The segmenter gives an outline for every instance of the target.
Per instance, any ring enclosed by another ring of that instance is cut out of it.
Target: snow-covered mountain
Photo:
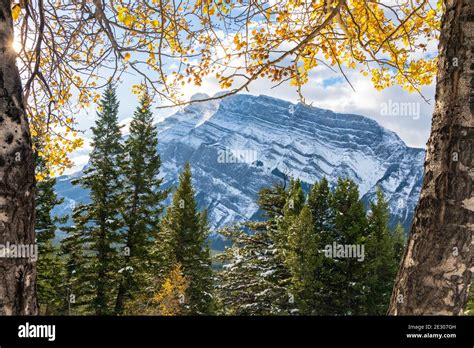
[[[424,155],[424,150],[409,147],[394,133],[385,129],[375,121],[359,115],[335,113],[331,111],[289,102],[266,96],[253,96],[241,94],[219,100],[189,105],[158,124],[159,138],[159,152],[163,163],[162,170],[167,186],[177,184],[177,178],[186,160],[191,163],[199,207],[208,209],[211,228],[216,229],[225,225],[260,217],[255,201],[258,190],[287,175],[300,178],[307,187],[325,175],[333,186],[339,177],[351,177],[359,186],[361,195],[366,202],[373,199],[377,185],[381,186],[388,199],[392,215],[391,222],[401,221],[407,228],[410,224],[421,187]],[[58,194],[66,199],[60,211],[69,211],[73,202],[87,199],[87,192],[71,185],[70,180],[79,174],[60,177],[56,187]],[[194,97],[200,99],[206,96],[198,95]]]

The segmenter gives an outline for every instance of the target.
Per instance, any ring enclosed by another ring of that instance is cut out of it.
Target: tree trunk
[[[10,0],[0,0],[0,249],[0,315],[35,315],[38,311],[36,296],[36,264],[31,258],[5,257],[5,251],[3,247],[7,244],[18,246],[31,246],[35,244],[34,227],[34,166],[31,141],[28,122],[24,109],[21,81],[16,64],[16,55],[12,47],[13,37],[13,27]]]
[[[473,128],[474,96],[474,0],[444,0],[446,12],[443,16],[439,46],[439,56],[435,110],[433,115],[431,135],[427,147],[422,191],[416,210],[410,237],[392,295],[389,311],[390,315],[461,315],[466,304],[472,275],[474,212],[473,180],[474,176],[474,132]]]

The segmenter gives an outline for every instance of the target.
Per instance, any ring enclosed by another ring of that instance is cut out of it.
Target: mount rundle
[[[199,208],[207,208],[212,231],[226,225],[250,219],[258,219],[260,215],[255,200],[259,190],[275,181],[291,176],[300,178],[306,188],[325,175],[331,185],[335,184],[338,177],[351,177],[359,186],[361,196],[365,202],[373,199],[377,185],[381,186],[389,203],[391,214],[391,225],[399,221],[409,229],[421,187],[423,171],[424,150],[408,147],[395,133],[384,128],[375,121],[359,115],[335,113],[331,111],[289,102],[266,96],[255,96],[240,94],[213,101],[191,104],[157,124],[159,140],[158,148],[162,161],[162,172],[165,177],[165,186],[176,185],[178,174],[187,160],[191,163]],[[56,186],[57,193],[66,200],[56,213],[70,213],[73,203],[88,199],[88,193],[79,187],[72,186],[70,181],[83,173],[79,172],[60,177]],[[206,95],[197,94],[193,99],[203,99]],[[214,243],[218,241],[214,233]]]

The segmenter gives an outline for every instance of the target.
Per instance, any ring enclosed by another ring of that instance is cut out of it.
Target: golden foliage
[[[173,268],[168,276],[165,280],[159,292],[155,295],[153,300],[158,306],[158,315],[171,316],[181,315],[183,306],[186,304],[186,291],[189,285],[188,279],[184,276],[181,265],[178,262]]]

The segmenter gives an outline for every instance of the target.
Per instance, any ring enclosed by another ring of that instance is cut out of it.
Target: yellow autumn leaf
[[[125,16],[125,18],[123,22],[126,26],[132,26],[135,21],[136,21],[136,17],[132,15],[129,15]]]
[[[17,21],[19,19],[21,11],[21,6],[18,4],[17,4],[13,6],[12,11],[12,17],[14,21]]]
[[[128,10],[125,8],[119,8],[119,13],[117,17],[118,21],[120,22],[124,22],[126,17],[128,13]]]
[[[125,53],[123,58],[124,58],[125,61],[128,61],[129,60],[131,56],[129,52],[128,52],[126,53]]]

